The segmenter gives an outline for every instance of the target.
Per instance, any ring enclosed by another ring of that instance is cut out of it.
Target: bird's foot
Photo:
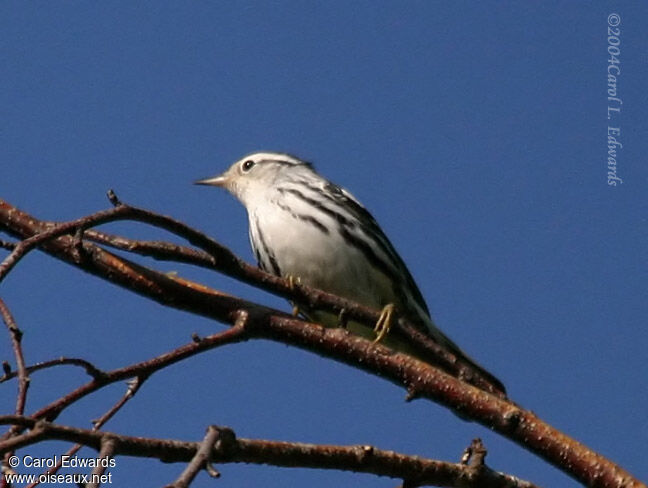
[[[288,281],[288,285],[291,291],[294,291],[300,284],[301,286],[301,279],[292,275],[288,275],[286,278]],[[298,305],[297,304],[293,304],[292,315],[294,317],[298,317],[300,313],[300,310]]]
[[[391,327],[395,306],[390,303],[385,306],[382,310],[379,318],[374,328],[374,331],[377,335],[373,342],[376,343],[380,342],[388,333]]]
[[[293,275],[287,275],[286,278],[288,282],[288,285],[291,290],[295,290],[300,284],[301,286],[301,278]]]
[[[343,308],[342,308],[339,313],[337,319],[337,326],[346,329],[347,327],[347,310]]]

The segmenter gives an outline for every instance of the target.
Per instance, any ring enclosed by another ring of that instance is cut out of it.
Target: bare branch
[[[238,325],[216,334],[201,338],[198,342],[194,341],[169,352],[148,360],[125,367],[105,372],[105,373],[35,412],[31,417],[53,420],[68,406],[91,393],[113,383],[134,377],[138,377],[137,387],[151,374],[191,356],[223,345],[235,343],[247,340],[247,331],[243,325]],[[134,393],[131,385],[130,396]],[[128,398],[119,400],[125,402]]]
[[[127,392],[105,413],[99,418],[92,421],[93,429],[97,430],[103,426],[109,420],[131,399],[132,399],[144,382],[150,375],[141,375],[128,382]]]
[[[280,467],[293,467],[342,470],[408,480],[409,486],[422,486],[426,485],[468,488],[537,488],[534,484],[509,475],[496,472],[487,468],[476,470],[470,466],[406,455],[365,445],[357,446],[338,446],[237,438],[230,429],[214,426],[202,442],[192,442],[125,436],[114,433],[89,430],[35,421],[27,416],[0,416],[0,424],[13,424],[34,430],[15,439],[22,447],[43,439],[56,439],[77,442],[100,451],[107,437],[113,441],[111,455],[157,458],[166,462],[192,462],[201,450],[215,463],[240,463],[269,464]]]
[[[128,387],[126,393],[105,413],[99,419],[93,420],[93,431],[97,431],[122,408],[124,404],[134,396],[143,383],[144,379],[137,377],[128,383]],[[62,466],[62,462],[63,456],[61,456],[55,465],[45,471],[44,475],[51,475],[57,473]],[[83,445],[77,443],[65,452],[65,456],[71,457],[83,447]],[[26,488],[34,488],[39,484],[38,480],[37,482],[31,484]]]
[[[117,448],[117,439],[109,435],[103,435],[101,441],[101,446],[99,450],[98,458],[103,461],[99,463],[93,468],[91,475],[91,479],[94,480],[87,484],[86,488],[98,488],[101,484],[97,481],[93,481],[100,479],[105,472],[108,466],[107,461],[114,456]]]
[[[339,329],[327,329],[211,289],[199,284],[159,273],[116,256],[90,243],[84,243],[83,248],[87,258],[78,263],[74,258],[72,237],[61,237],[56,240],[42,243],[41,248],[54,256],[111,282],[168,306],[188,311],[230,324],[236,322],[241,310],[247,310],[249,318],[246,328],[251,336],[263,337],[298,346],[376,374],[405,387],[413,395],[430,399],[450,408],[465,418],[471,419],[496,431],[558,467],[584,484],[600,487],[636,487],[645,486],[617,465],[544,422],[533,413],[505,400],[473,387],[425,363],[348,333]],[[44,224],[0,199],[0,227],[22,239],[43,231]],[[66,398],[64,403],[68,404],[76,399]],[[49,408],[50,413],[56,413],[56,408]],[[88,391],[75,394],[86,395]]]
[[[111,189],[108,200],[117,205],[115,209],[104,211],[64,224],[47,223],[50,229],[44,233],[49,240],[54,236],[76,231],[72,244],[74,262],[78,261],[81,250],[80,231],[95,225],[117,220],[132,219],[164,229],[181,237],[205,251],[207,255],[186,247],[158,241],[137,241],[118,236],[95,232],[91,234],[93,238],[118,248],[152,256],[157,259],[169,259],[210,268],[246,283],[299,303],[306,303],[309,308],[328,310],[336,314],[344,313],[347,317],[373,327],[380,316],[380,312],[323,291],[293,283],[265,272],[258,267],[249,265],[215,240],[177,220],[143,209],[122,203]],[[505,397],[505,388],[498,380],[489,374],[477,370],[434,341],[428,334],[423,332],[425,325],[411,323],[401,317],[393,327],[391,332],[394,337],[404,336],[409,346],[428,362],[439,367],[450,374],[499,396]],[[56,228],[66,230],[55,233]],[[2,278],[2,270],[0,266],[0,282]]]
[[[91,363],[83,359],[77,358],[60,357],[58,358],[46,361],[40,362],[25,368],[28,374],[41,370],[63,365],[73,365],[81,367],[85,369],[86,373],[95,378],[105,374]],[[0,377],[0,383],[5,382],[17,376],[18,372],[9,370],[4,375]]]
[[[43,230],[37,234],[23,240],[16,245],[10,254],[0,265],[0,282],[4,279],[9,272],[19,261],[22,257],[42,243],[66,234],[72,233],[80,229],[86,228],[120,219],[126,218],[124,214],[128,213],[128,209],[124,207],[118,207],[111,209],[99,212],[91,216],[82,218],[62,224],[55,225]]]
[[[221,429],[215,426],[209,426],[205,437],[201,443],[194,456],[176,481],[165,488],[187,488],[195,478],[199,471],[206,467],[210,463],[212,450],[216,450],[220,449],[216,445],[221,436]]]
[[[17,415],[23,415],[25,406],[27,392],[29,385],[29,378],[25,364],[21,341],[23,335],[16,323],[9,309],[0,297],[0,314],[9,331],[16,361],[17,367],[17,375],[19,379],[19,389],[15,411]]]
[[[16,415],[22,415],[25,409],[26,401],[30,380],[26,370],[23,352],[21,343],[22,333],[18,327],[9,309],[3,300],[0,298],[0,314],[9,331],[17,366],[18,384],[18,391],[15,410]],[[14,454],[12,451],[8,451],[5,457],[5,461]],[[11,428],[7,435],[11,435],[15,433],[15,429]]]

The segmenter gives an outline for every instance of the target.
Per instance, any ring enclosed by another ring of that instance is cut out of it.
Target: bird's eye
[[[243,172],[248,172],[255,164],[255,162],[251,160],[246,160],[242,165],[241,167]]]

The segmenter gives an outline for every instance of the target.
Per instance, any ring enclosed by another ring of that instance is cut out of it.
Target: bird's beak
[[[206,185],[213,186],[224,187],[228,179],[223,175],[219,175],[217,176],[203,179],[195,181],[194,184],[201,185]]]

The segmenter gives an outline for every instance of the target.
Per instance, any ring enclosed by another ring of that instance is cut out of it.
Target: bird
[[[503,384],[465,353],[435,325],[425,301],[411,273],[373,216],[350,192],[321,176],[312,164],[288,153],[260,151],[249,154],[236,161],[223,174],[199,180],[195,184],[219,187],[226,190],[240,201],[247,211],[250,243],[259,267],[267,272],[350,300],[382,312],[375,329],[354,322],[346,325],[350,331],[375,340],[382,340],[389,330],[394,311],[408,319],[429,337],[481,375],[501,393],[505,392]],[[330,327],[339,326],[339,318],[330,312],[311,310],[297,304],[299,311],[308,319]],[[384,343],[389,347],[409,353],[413,350],[402,338],[388,339]]]

